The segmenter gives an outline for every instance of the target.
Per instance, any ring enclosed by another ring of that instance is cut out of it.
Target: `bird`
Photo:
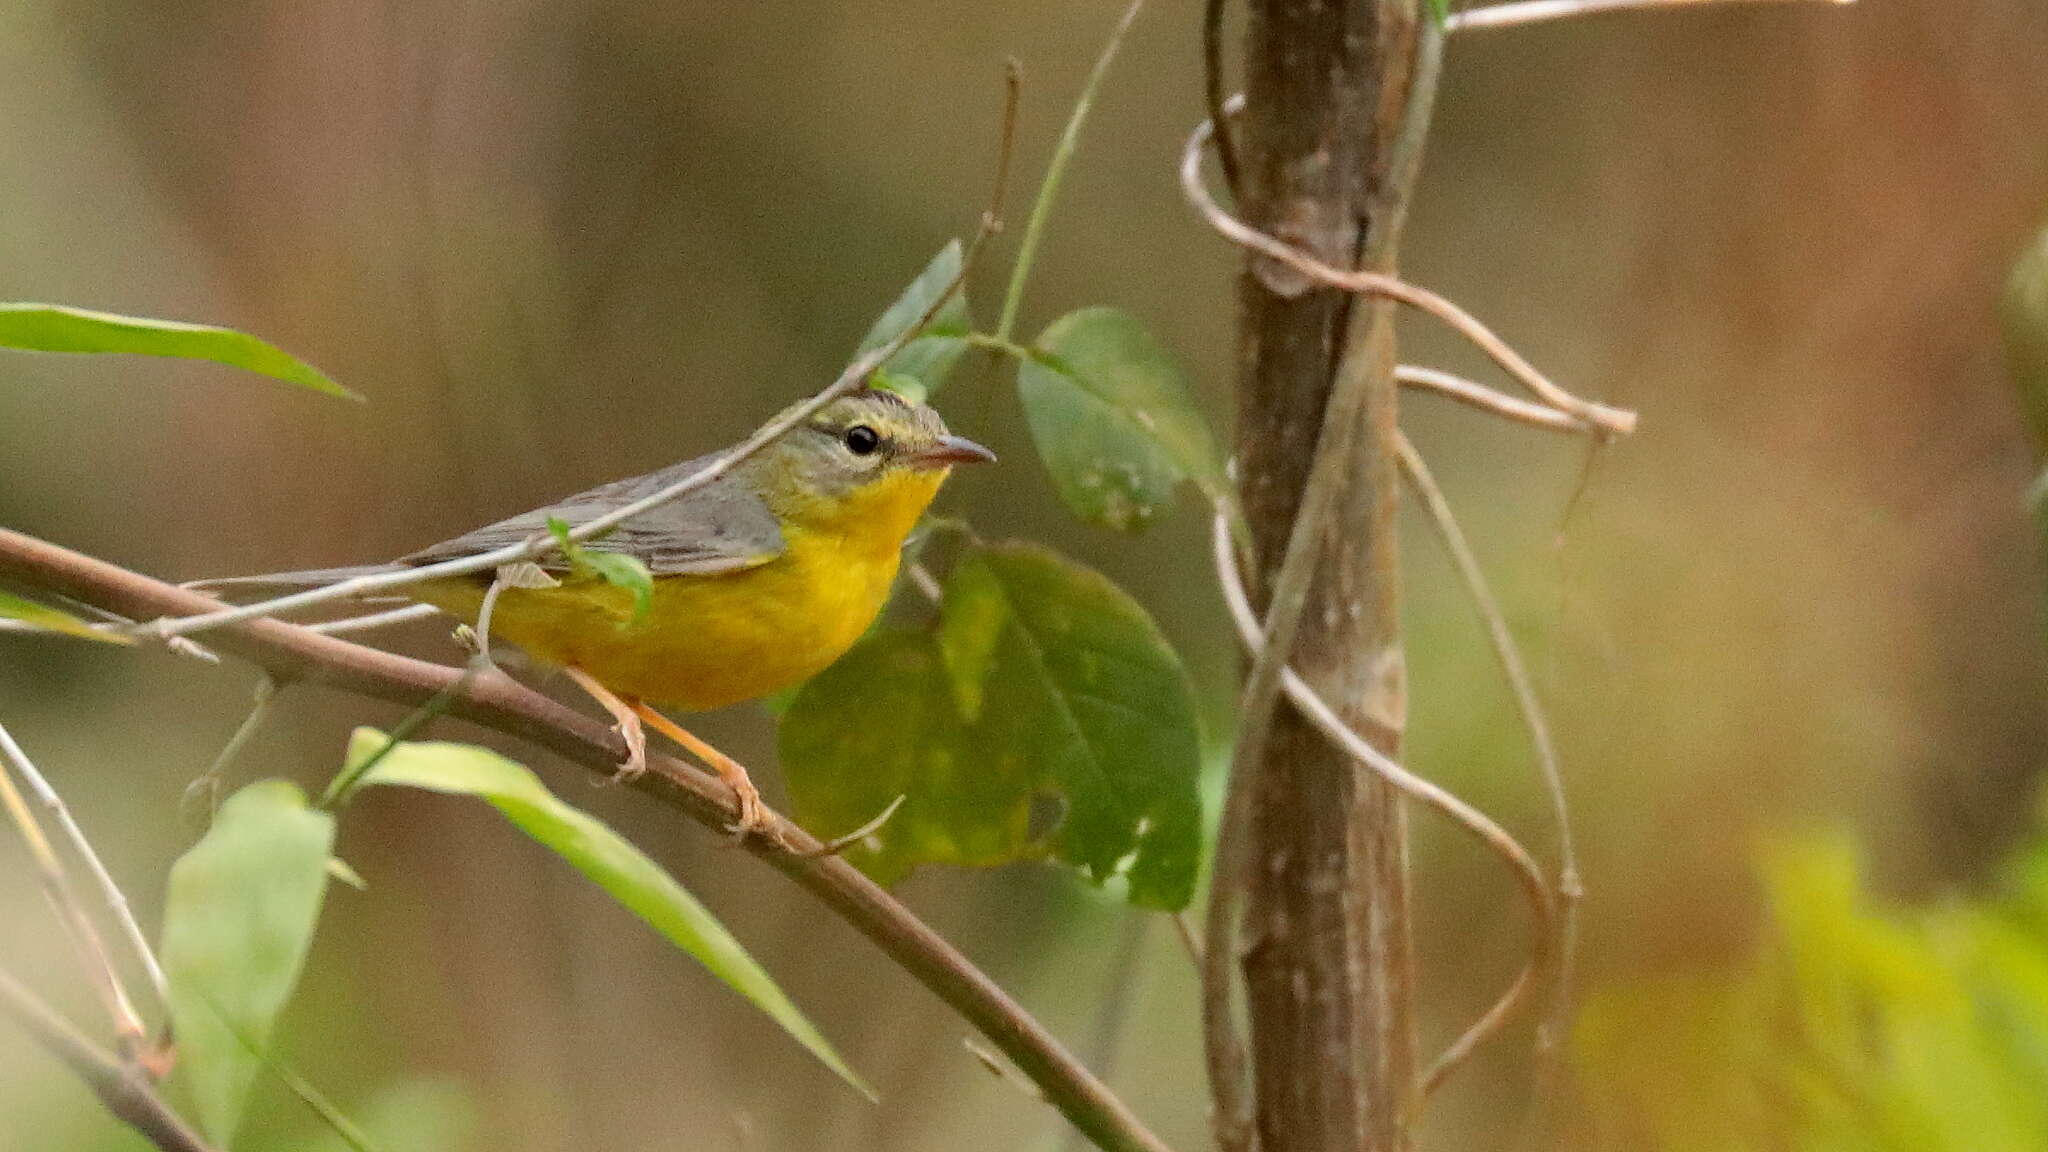
[[[647,726],[672,739],[722,779],[737,797],[737,836],[757,831],[768,821],[759,792],[744,767],[657,709],[706,711],[775,694],[821,672],[854,644],[878,616],[898,574],[904,543],[955,465],[995,461],[993,451],[951,432],[935,409],[886,389],[864,387],[829,403],[710,482],[626,521],[582,547],[636,557],[651,574],[652,599],[640,610],[634,590],[609,583],[555,551],[535,561],[550,579],[500,582],[494,572],[434,578],[395,590],[475,625],[490,594],[489,637],[512,642],[540,664],[559,668],[609,713],[629,752],[618,777],[631,778],[646,770]],[[721,451],[585,491],[411,553],[390,563],[192,582],[208,591],[321,587],[358,577],[476,556],[547,534],[552,523],[581,524],[669,487],[720,459]]]

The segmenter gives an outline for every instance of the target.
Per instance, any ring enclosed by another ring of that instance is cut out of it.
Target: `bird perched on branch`
[[[654,709],[658,705],[698,712],[768,695],[814,676],[847,650],[878,615],[897,574],[903,543],[955,464],[994,461],[988,449],[949,432],[936,411],[887,391],[866,388],[835,401],[710,482],[631,519],[582,547],[636,557],[651,574],[652,598],[638,611],[635,590],[605,581],[556,551],[537,560],[545,578],[500,580],[504,572],[433,578],[393,590],[474,623],[490,594],[489,636],[513,642],[541,663],[559,666],[612,715],[630,751],[621,775],[645,771],[645,724],[668,736],[715,771],[737,794],[740,833],[756,829],[765,818],[758,792],[742,766]],[[306,588],[487,553],[548,533],[551,521],[581,524],[673,485],[715,461],[714,454],[590,490],[419,551],[392,563],[199,582],[201,588]]]

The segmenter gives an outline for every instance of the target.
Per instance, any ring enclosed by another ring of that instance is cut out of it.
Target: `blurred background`
[[[2048,7],[2035,0],[1867,0],[1854,7],[1741,5],[1472,35],[1455,41],[1405,267],[1475,311],[1574,391],[1641,409],[1642,432],[1590,462],[1585,447],[1414,398],[1406,422],[1449,486],[1533,656],[1559,725],[1587,880],[1582,983],[1592,991],[1739,961],[1764,931],[1754,849],[1768,835],[1826,826],[1852,835],[1886,898],[1930,902],[1977,891],[2031,827],[2047,739],[2038,542],[2020,500],[2035,465],[1999,351],[1996,299],[2013,258],[2048,213]],[[385,558],[576,489],[715,448],[832,376],[901,285],[982,210],[1006,54],[1026,69],[1016,220],[1118,3],[570,2],[0,1],[0,296],[234,325],[291,349],[371,398],[353,407],[200,364],[10,356],[0,360],[0,522],[173,580]],[[1053,1113],[987,1072],[962,1046],[964,1026],[860,938],[710,835],[511,748],[659,857],[716,910],[885,1096],[869,1107],[727,990],[481,806],[417,794],[366,797],[344,824],[340,852],[370,887],[335,890],[287,1033],[292,1062],[349,1108],[449,1112],[446,1148],[1051,1152],[1068,1138]],[[1172,167],[1200,108],[1198,4],[1158,0],[1141,17],[1099,100],[1025,304],[1024,334],[1074,306],[1109,302],[1138,312],[1183,361],[1220,429],[1229,412],[1235,255],[1181,204]],[[1047,867],[915,875],[901,894],[1090,1059],[1174,1147],[1207,1146],[1193,973],[1165,921],[1122,910]],[[0,708],[154,920],[164,868],[195,834],[178,801],[248,709],[247,670],[0,636]],[[1193,668],[1220,745],[1236,669],[1194,505],[1134,541],[1074,525],[1036,469],[1004,372],[974,362],[940,399],[952,425],[1006,453],[1002,471],[960,476],[944,501],[990,534],[1039,538],[1110,573],[1152,609]],[[1525,741],[1452,573],[1417,520],[1408,542],[1414,759],[1547,851],[1552,842]],[[1511,977],[1526,931],[1499,866],[1424,818],[1415,850],[1429,1038],[1449,1037]],[[140,1146],[14,1030],[0,1027],[0,1150]],[[310,688],[287,691],[239,771],[325,781],[354,722],[391,723],[394,710]],[[1525,1095],[1526,1034],[1496,1045],[1431,1109],[1424,1148],[1499,1147]],[[0,960],[65,1006],[90,1011],[15,843],[0,844]],[[770,720],[740,708],[703,724],[778,796]],[[1482,373],[1455,340],[1413,324],[1404,357]],[[255,1129],[314,1132],[300,1104],[272,1092]],[[1006,268],[993,258],[973,284],[981,315],[992,315]],[[445,629],[423,627],[391,642],[449,660]]]

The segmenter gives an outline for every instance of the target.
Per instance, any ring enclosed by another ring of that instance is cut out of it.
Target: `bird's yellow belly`
[[[605,583],[581,580],[551,589],[505,589],[493,609],[492,638],[510,641],[544,663],[578,667],[616,693],[657,705],[698,712],[765,696],[805,680],[833,662],[863,634],[884,603],[897,571],[900,549],[859,547],[839,536],[788,532],[787,552],[769,563],[737,573],[657,576],[648,614],[634,623],[632,593]],[[420,586],[415,596],[473,622],[483,596],[480,584],[453,579]]]

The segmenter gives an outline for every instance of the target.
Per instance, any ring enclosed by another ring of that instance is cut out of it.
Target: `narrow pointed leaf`
[[[1228,499],[1228,486],[1215,443],[1179,368],[1134,316],[1117,309],[1097,307],[1073,312],[1052,323],[1039,337],[1032,356],[1018,365],[1018,390],[1032,438],[1060,496],[1072,512],[1088,522],[1127,532],[1140,531],[1170,505],[1176,484],[1186,478],[1213,497]]]
[[[912,397],[921,401],[941,387],[967,349],[966,338],[973,328],[964,290],[947,301],[924,331],[883,364],[883,370],[892,378],[891,389],[909,394],[907,381],[915,380],[922,390]],[[880,348],[917,321],[960,274],[963,256],[962,244],[956,238],[943,247],[892,305],[874,322],[855,355],[860,355]]]
[[[19,621],[39,630],[108,644],[125,645],[134,643],[131,637],[99,629],[63,611],[0,591],[0,619]]]
[[[205,360],[253,372],[330,395],[358,400],[363,398],[303,361],[252,335],[221,327],[121,315],[42,303],[0,303],[0,348],[49,353],[126,354]]]
[[[280,1015],[301,973],[325,895],[334,829],[331,815],[308,807],[304,795],[289,781],[263,780],[246,787],[227,800],[204,838],[171,869],[161,952],[169,988],[172,1026],[179,1057],[176,1075],[186,1085],[202,1128],[220,1146],[232,1145]]]
[[[2003,300],[2003,326],[2009,367],[2020,398],[2022,412],[2034,437],[2037,451],[2048,457],[2048,229],[2036,236],[2014,266]]]
[[[403,786],[482,799],[526,834],[555,853],[772,1018],[828,1067],[871,1100],[875,1095],[718,920],[665,871],[603,822],[555,797],[527,768],[481,747],[449,743],[400,742],[362,776],[359,786]],[[351,766],[378,754],[388,741],[382,733],[364,727],[354,733],[347,756]]]

